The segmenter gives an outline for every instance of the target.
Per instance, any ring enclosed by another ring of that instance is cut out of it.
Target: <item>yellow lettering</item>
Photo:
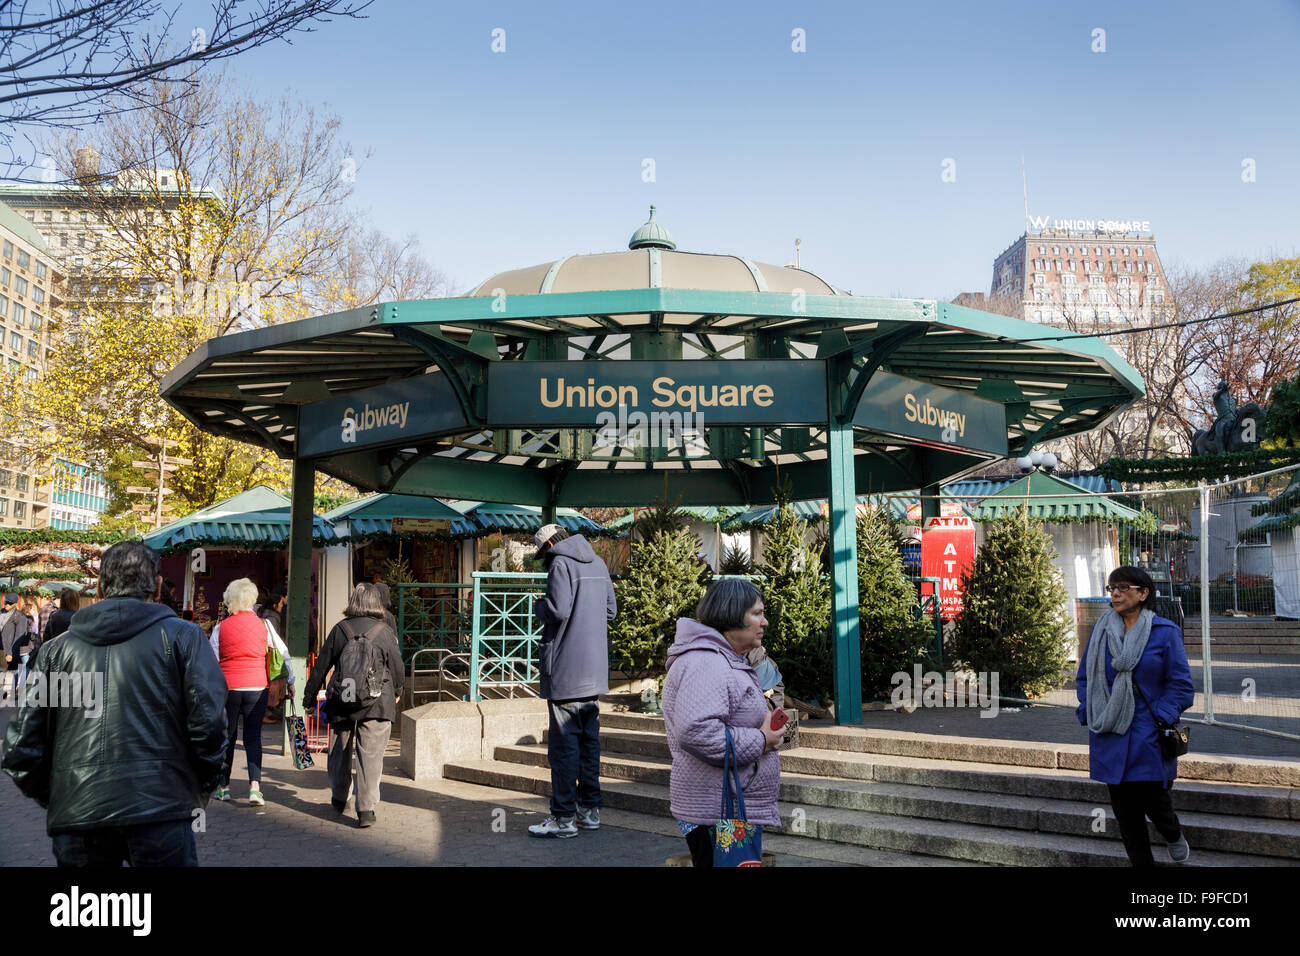
[[[638,405],[638,391],[635,386],[627,385],[621,385],[618,390],[618,405],[633,406]]]
[[[603,385],[596,389],[596,402],[602,407],[612,407],[617,401],[618,390],[614,386],[608,385]]]
[[[674,396],[672,390],[674,382],[671,377],[663,376],[655,379],[651,386],[657,396],[652,400],[652,404],[659,407],[666,407],[674,404]]]
[[[726,385],[722,387],[718,405],[724,407],[735,407],[739,405],[739,393],[737,387],[733,385]]]
[[[541,404],[545,407],[552,408],[559,407],[563,402],[563,386],[564,382],[563,378],[557,379],[556,394],[554,400],[548,400],[546,393],[547,387],[547,378],[542,378],[539,383],[540,387],[540,398]]]
[[[905,395],[905,407],[907,410],[904,417],[906,421],[917,421],[917,412],[915,399],[911,393]]]
[[[576,406],[581,408],[586,406],[584,386],[569,386],[566,392],[566,406],[571,408]]]
[[[740,397],[739,399],[741,407],[747,405],[749,400],[749,395],[754,389],[754,385],[742,385],[740,388]]]
[[[774,393],[772,387],[764,384],[754,387],[754,401],[756,405],[767,407],[772,405]]]

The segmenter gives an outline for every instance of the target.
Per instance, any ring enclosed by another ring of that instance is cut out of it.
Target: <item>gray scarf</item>
[[[1110,608],[1094,626],[1086,652],[1086,712],[1089,729],[1095,733],[1128,733],[1135,710],[1133,671],[1140,660],[1148,642],[1154,613],[1148,609],[1142,609],[1134,626],[1125,633],[1122,616]],[[1112,687],[1108,689],[1103,641],[1109,648],[1116,677]]]

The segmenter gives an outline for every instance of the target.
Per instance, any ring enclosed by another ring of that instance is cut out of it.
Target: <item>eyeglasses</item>
[[[1124,594],[1131,590],[1142,589],[1128,584],[1122,584],[1120,585],[1107,585],[1104,589],[1106,592],[1111,593]]]

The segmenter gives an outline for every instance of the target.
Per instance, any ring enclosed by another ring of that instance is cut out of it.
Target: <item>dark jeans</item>
[[[244,743],[250,781],[260,781],[261,775],[263,717],[266,711],[268,696],[265,688],[257,691],[228,691],[226,706],[228,742],[219,785],[228,787],[233,766],[239,718],[242,713],[244,723]]]
[[[714,827],[701,825],[690,831],[685,837],[692,859],[692,866],[698,868],[713,868]]]
[[[558,818],[572,818],[576,812],[576,807],[590,808],[603,806],[599,783],[599,711],[597,698],[582,700],[548,702],[549,716],[548,751],[552,785],[551,813]]]
[[[198,867],[195,839],[191,820],[106,828],[52,836],[53,850],[58,867],[120,867],[124,862],[133,867]]]
[[[1165,841],[1172,843],[1181,835],[1180,823],[1173,809],[1169,790],[1159,781],[1141,781],[1109,786],[1113,809],[1129,859],[1134,867],[1153,867],[1154,863],[1147,824],[1148,816]]]

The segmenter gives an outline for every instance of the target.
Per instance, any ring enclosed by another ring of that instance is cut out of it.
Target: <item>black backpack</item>
[[[381,696],[388,671],[382,652],[374,643],[372,635],[385,624],[381,621],[375,621],[361,634],[356,633],[354,619],[347,619],[341,624],[349,639],[334,666],[328,694],[333,703],[332,710],[339,713],[352,713],[368,707]]]

